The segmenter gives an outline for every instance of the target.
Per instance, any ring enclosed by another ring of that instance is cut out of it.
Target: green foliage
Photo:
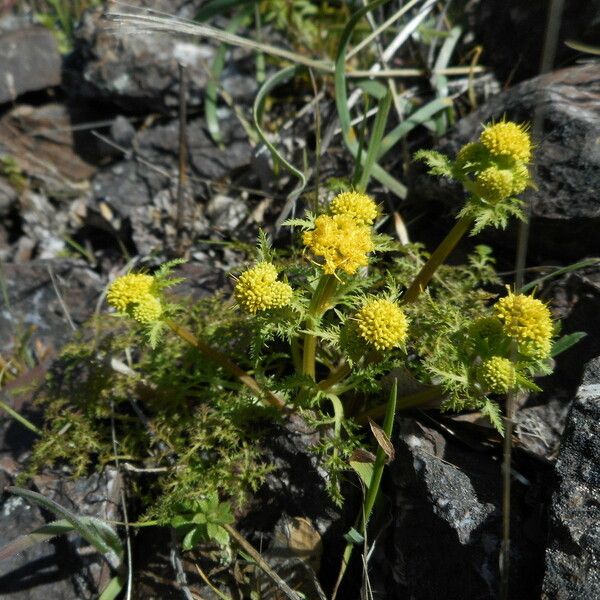
[[[218,494],[214,491],[207,494],[205,498],[197,501],[187,501],[178,507],[178,514],[171,520],[171,524],[182,540],[182,546],[184,550],[189,550],[200,543],[205,542],[213,542],[223,547],[229,544],[229,534],[223,525],[231,525],[235,520],[229,503],[219,501]]]

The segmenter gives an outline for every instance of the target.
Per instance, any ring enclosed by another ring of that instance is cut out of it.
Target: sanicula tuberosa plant
[[[331,496],[341,502],[340,475],[348,468],[353,451],[366,443],[360,425],[384,415],[391,372],[413,382],[409,388],[397,383],[397,409],[425,405],[453,411],[480,410],[501,433],[503,429],[499,400],[509,392],[538,389],[532,379],[548,372],[557,328],[546,305],[534,296],[507,291],[498,299],[484,287],[499,284],[488,249],[479,245],[465,266],[453,267],[442,264],[463,235],[487,227],[504,227],[510,215],[522,217],[519,193],[532,184],[528,168],[534,150],[526,128],[506,120],[485,127],[478,141],[465,145],[454,160],[433,151],[420,151],[416,157],[427,162],[432,173],[454,179],[464,186],[467,196],[456,225],[432,255],[416,244],[403,245],[374,230],[381,211],[375,200],[359,189],[336,194],[322,212],[287,221],[300,250],[275,251],[261,232],[254,262],[231,276],[233,293],[195,302],[176,297],[172,288],[182,280],[170,274],[179,261],[165,264],[159,271],[129,273],[114,280],[106,296],[115,313],[135,324],[94,349],[93,355],[123,355],[128,365],[128,374],[107,376],[105,364],[92,359],[76,402],[67,399],[68,376],[50,388],[45,433],[34,451],[33,467],[66,459],[83,471],[94,454],[107,463],[112,455],[108,418],[118,406],[117,428],[123,454],[138,462],[171,467],[141,490],[147,518],[166,524],[196,511],[208,497],[229,503],[238,511],[272,468],[261,460],[262,444],[273,423],[295,412],[322,434],[316,448],[328,472]],[[72,370],[78,374],[85,351],[82,346],[65,352]],[[146,428],[130,428],[134,413],[143,415]]]

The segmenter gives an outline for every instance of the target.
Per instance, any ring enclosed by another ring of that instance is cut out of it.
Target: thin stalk
[[[436,249],[403,296],[402,299],[404,303],[413,302],[427,286],[439,266],[444,262],[463,236],[469,229],[473,221],[472,216],[463,216],[457,222],[441,243]]]
[[[327,308],[337,286],[337,280],[334,275],[323,275],[320,280],[314,293],[309,308],[309,315],[307,319],[306,326],[308,330],[314,330],[318,325],[321,317]],[[304,336],[302,374],[315,379],[315,364],[317,339],[315,335],[307,332]]]
[[[442,397],[442,387],[435,386],[425,390],[399,398],[396,404],[396,410],[402,410],[412,408],[426,404]],[[383,404],[375,407],[357,416],[355,420],[361,424],[367,423],[369,419],[376,420],[385,414],[387,409],[387,404]]]
[[[388,456],[380,444],[377,449],[376,457],[361,513],[356,523],[360,522],[359,530],[365,539],[369,518],[379,495],[381,481],[384,467],[388,460]],[[385,417],[383,426],[383,430],[388,439],[391,437],[397,404],[397,379],[394,380],[390,396],[385,408]],[[354,545],[352,542],[348,542],[345,548],[341,566],[331,599],[335,600],[338,591],[348,566],[353,551]]]
[[[263,387],[243,369],[229,359],[226,355],[206,344],[194,335],[192,332],[169,319],[168,318],[165,322],[173,332],[196,349],[202,354],[217,364],[230,374],[236,378],[256,395],[258,398],[266,400],[269,404],[280,410],[285,409],[285,403],[278,395]]]
[[[7,412],[8,414],[22,425],[37,435],[41,435],[42,431],[27,419],[21,415],[6,403],[0,399],[0,408]]]

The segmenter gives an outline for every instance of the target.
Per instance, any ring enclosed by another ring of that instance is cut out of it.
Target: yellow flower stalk
[[[332,201],[330,207],[331,212],[335,215],[347,215],[353,218],[358,224],[365,225],[372,225],[378,214],[377,206],[374,200],[366,194],[352,191],[342,193],[336,196]]]
[[[315,229],[303,233],[303,242],[317,257],[321,257],[324,261],[323,268],[324,273],[333,275],[338,269],[352,275],[361,267],[368,264],[368,254],[374,250],[374,245],[371,236],[371,229],[367,226],[357,223],[355,219],[346,214],[337,214],[332,216],[322,215],[315,220]]]
[[[517,342],[521,353],[534,358],[547,358],[550,354],[552,337],[554,329],[550,311],[544,303],[530,296],[509,292],[508,296],[499,300],[495,306],[495,313],[502,323],[504,333]]]
[[[477,377],[486,392],[499,393],[506,393],[516,385],[516,373],[514,365],[510,360],[499,356],[495,356],[482,362],[477,369]]]
[[[251,314],[270,309],[283,307],[290,303],[293,293],[292,288],[285,282],[277,281],[277,269],[272,263],[262,262],[241,274],[234,289],[234,297],[242,309]]]
[[[396,303],[386,299],[374,299],[365,303],[355,316],[359,334],[368,344],[378,350],[388,350],[392,348],[402,346],[407,337],[408,321],[403,311]]]
[[[505,156],[524,163],[529,163],[532,156],[532,143],[529,134],[525,125],[515,123],[508,121],[502,121],[492,125],[486,126],[480,137],[480,141],[483,145],[493,156]]]

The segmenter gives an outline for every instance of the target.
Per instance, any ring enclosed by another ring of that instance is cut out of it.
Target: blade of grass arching
[[[214,58],[210,73],[210,78],[206,86],[204,105],[207,128],[214,142],[221,145],[223,141],[221,134],[217,109],[218,90],[220,77],[225,65],[225,61],[229,46],[223,43],[218,48]],[[234,32],[242,26],[245,22],[249,20],[250,11],[246,10],[234,16],[225,30],[229,32]]]
[[[270,142],[261,125],[263,117],[265,101],[271,91],[280,85],[286,82],[297,74],[304,67],[292,66],[283,69],[277,72],[265,82],[258,92],[253,107],[253,121],[257,132],[261,140],[271,152],[274,162],[278,162],[282,165],[293,175],[299,180],[299,185],[291,194],[297,197],[306,186],[306,179],[305,175],[284,158],[274,145]]]
[[[357,190],[362,193],[366,190],[371,174],[374,165],[375,165],[380,145],[384,135],[392,100],[392,93],[389,89],[384,98],[379,104],[377,113],[370,138],[369,144],[362,169],[361,177],[357,185]]]
[[[206,21],[214,16],[219,15],[231,8],[236,8],[247,7],[247,5],[255,4],[257,0],[209,0],[199,9],[194,18],[195,21]]]
[[[388,0],[376,0],[372,3],[359,9],[351,16],[342,33],[339,44],[335,64],[335,102],[344,140],[346,145],[355,158],[358,154],[358,144],[351,123],[351,119],[348,107],[348,99],[346,83],[346,73],[345,69],[346,53],[354,28],[367,13],[384,4]],[[374,163],[371,170],[372,176],[402,199],[406,197],[406,187],[400,182],[384,171],[378,164]]]
[[[576,271],[588,267],[600,264],[600,258],[589,258],[555,270],[524,285],[520,288],[523,293],[535,288],[540,284],[546,281],[567,273]]]
[[[446,109],[453,104],[451,98],[439,98],[433,100],[417,110],[387,134],[382,140],[378,150],[379,150],[377,158],[380,159],[414,128],[420,125],[422,125],[438,112]]]
[[[65,520],[71,525],[76,532],[97,549],[100,553],[105,554],[109,553],[113,549],[100,535],[97,530],[91,527],[80,517],[72,513],[52,500],[36,492],[22,488],[13,486],[8,486],[5,490],[18,496],[26,498],[39,505]]]
[[[61,519],[39,527],[27,534],[22,535],[0,548],[0,561],[4,560],[22,552],[33,546],[47,541],[59,535],[72,532],[74,527],[68,521]]]

